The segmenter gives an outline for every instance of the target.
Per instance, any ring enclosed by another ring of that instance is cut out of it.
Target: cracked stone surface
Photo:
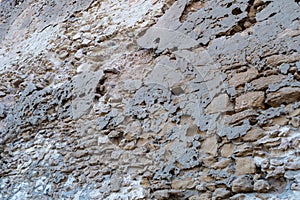
[[[295,0],[278,1],[248,0],[160,0],[134,0],[72,1],[0,0],[0,199],[186,199],[190,200],[203,199],[298,199],[300,195],[300,128],[300,3]]]

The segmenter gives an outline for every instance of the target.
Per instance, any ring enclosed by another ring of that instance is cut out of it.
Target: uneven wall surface
[[[223,199],[239,200],[248,199],[288,199],[295,200],[300,198],[300,7],[299,0],[193,0],[79,0],[73,1],[59,0],[0,0],[0,199],[186,199],[190,200]]]

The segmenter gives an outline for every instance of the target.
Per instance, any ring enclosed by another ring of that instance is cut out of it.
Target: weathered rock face
[[[169,1],[108,0],[102,1],[45,1],[27,0],[19,1],[5,0],[0,2],[0,184],[0,199],[205,199],[297,199],[300,195],[300,160],[299,156],[300,142],[300,45],[299,2],[292,0],[285,1],[239,0],[193,1],[189,0]]]

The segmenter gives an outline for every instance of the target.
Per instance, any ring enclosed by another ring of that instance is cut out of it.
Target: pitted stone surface
[[[300,194],[299,158],[300,72],[299,2],[292,0],[285,1],[239,0],[193,1],[189,0],[169,1],[108,0],[100,1],[46,1],[26,0],[22,1],[0,0],[0,199],[226,199],[297,199]]]

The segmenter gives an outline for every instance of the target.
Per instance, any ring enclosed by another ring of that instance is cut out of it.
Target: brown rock
[[[253,147],[251,143],[243,143],[245,144],[238,145],[235,151],[234,152],[235,156],[248,156],[252,155],[253,149]]]
[[[273,55],[268,57],[266,63],[266,65],[277,66],[283,63],[290,63],[300,60],[300,54],[296,53],[295,53],[291,55]]]
[[[253,108],[264,108],[264,92],[256,91],[254,92],[249,92],[240,96],[236,98],[236,103],[235,108],[238,112],[246,109]]]
[[[200,176],[200,177],[199,181],[203,182],[207,182],[207,183],[215,181],[214,178],[213,178],[208,174],[209,170],[208,168],[205,168],[202,172]],[[197,186],[196,188],[199,190],[200,190],[200,187]],[[206,185],[205,186],[206,188]]]
[[[224,157],[231,157],[233,153],[234,147],[235,146],[231,143],[227,144],[224,144],[221,149],[221,156]]]
[[[228,158],[226,159],[222,159],[217,162],[218,163],[213,164],[212,168],[217,169],[223,169],[230,165],[232,161],[230,161],[232,160]]]
[[[208,183],[207,182],[206,187],[209,191],[213,191],[212,192],[216,190],[216,186],[214,182],[210,182],[212,183]]]
[[[216,200],[221,199],[225,199],[229,197],[231,193],[230,191],[223,188],[218,188],[214,191],[213,195],[213,199]]]
[[[189,197],[188,200],[202,200],[200,196],[192,195],[194,196]]]
[[[261,0],[255,0],[253,4],[253,6],[257,7],[258,6],[263,5],[265,3]]]
[[[181,195],[182,197],[181,192],[180,190],[157,190],[159,191],[155,191],[152,195],[152,198],[159,200],[169,199],[170,196],[175,196],[180,197]]]
[[[279,193],[284,193],[282,192],[286,191],[287,185],[288,185],[286,180],[284,178],[276,177],[274,178],[269,178],[268,181],[271,186],[273,191],[278,194]]]
[[[209,114],[221,112],[229,111],[233,110],[233,104],[231,103],[227,94],[221,94],[213,99],[211,103],[209,104],[205,110],[205,112],[209,113]]]
[[[124,146],[124,149],[128,150],[132,150],[136,148],[136,142],[134,141],[132,141],[128,143]]]
[[[254,174],[256,172],[256,168],[254,160],[252,157],[242,157],[240,158],[236,158],[236,170],[235,174],[238,175],[250,174]]]
[[[265,133],[263,129],[259,128],[254,128],[250,130],[245,134],[247,135],[244,135],[242,139],[244,139],[242,140],[248,142],[252,142],[256,141],[261,138],[265,136]]]
[[[280,106],[283,103],[289,104],[300,100],[300,88],[294,87],[284,87],[277,91],[272,93],[267,94],[266,103],[274,107]]]
[[[171,92],[175,95],[179,95],[184,94],[184,90],[179,86],[174,86],[171,88]]]
[[[236,193],[248,192],[252,192],[253,190],[253,181],[252,181],[250,176],[246,175],[245,176],[241,176],[236,179],[232,182],[232,191]]]
[[[87,150],[79,150],[73,153],[74,157],[79,158],[87,156],[89,153]]]
[[[173,189],[184,189],[192,187],[190,186],[193,185],[193,181],[191,177],[187,177],[183,179],[177,179],[173,180],[171,185]]]
[[[218,155],[217,154],[218,144],[216,136],[213,136],[206,138],[204,141],[201,146],[201,150],[205,152],[214,156]]]
[[[233,200],[245,200],[246,199],[246,195],[244,194],[236,194],[228,199]]]
[[[283,166],[278,166],[274,168],[272,165],[272,170],[270,171],[268,171],[268,173],[266,177],[267,178],[277,178],[281,177],[285,174],[285,170]]]
[[[117,138],[121,136],[123,134],[121,132],[113,130],[114,131],[111,131],[108,135],[109,138]]]
[[[272,119],[272,125],[278,125],[283,126],[288,124],[289,121],[290,120],[285,117],[287,116],[280,116]]]
[[[268,182],[264,180],[257,180],[254,184],[254,191],[260,192],[265,193],[263,192],[268,192],[270,188],[270,186]]]
[[[279,83],[287,77],[283,75],[270,75],[272,76],[262,77],[260,78],[252,81],[250,84],[255,87],[256,90],[263,90],[267,89],[270,84],[274,84]]]
[[[141,182],[141,186],[145,188],[149,188],[151,185],[151,184],[148,178],[142,178]]]
[[[217,159],[213,156],[207,156],[202,159],[203,164],[202,162],[203,166],[211,167],[209,166],[212,166],[216,161],[217,163]]]
[[[237,113],[234,114],[229,116],[225,116],[225,122],[230,125],[238,122],[246,118],[250,118],[252,117],[256,118],[257,115],[258,117],[258,113],[256,111],[252,110],[247,110]]]
[[[300,116],[300,109],[296,109],[290,108],[291,112],[290,110],[289,115],[293,117],[298,116]],[[286,107],[290,107],[293,105],[290,104]]]
[[[277,146],[281,144],[281,139],[280,137],[272,138],[271,138],[267,136],[264,137],[255,142],[254,145],[257,146],[262,144],[266,147],[273,147]]]
[[[205,192],[207,193],[203,193],[200,195],[200,199],[202,200],[207,199],[211,199],[212,197],[212,196],[211,192]]]
[[[299,128],[300,122],[300,117],[299,116],[297,117],[292,117],[292,119],[290,121],[290,125],[294,127],[295,128]]]
[[[253,68],[248,69],[246,72],[244,72],[238,73],[233,75],[233,76],[229,81],[229,86],[232,87],[236,87],[241,85],[252,80],[258,76],[258,72],[257,69]]]

